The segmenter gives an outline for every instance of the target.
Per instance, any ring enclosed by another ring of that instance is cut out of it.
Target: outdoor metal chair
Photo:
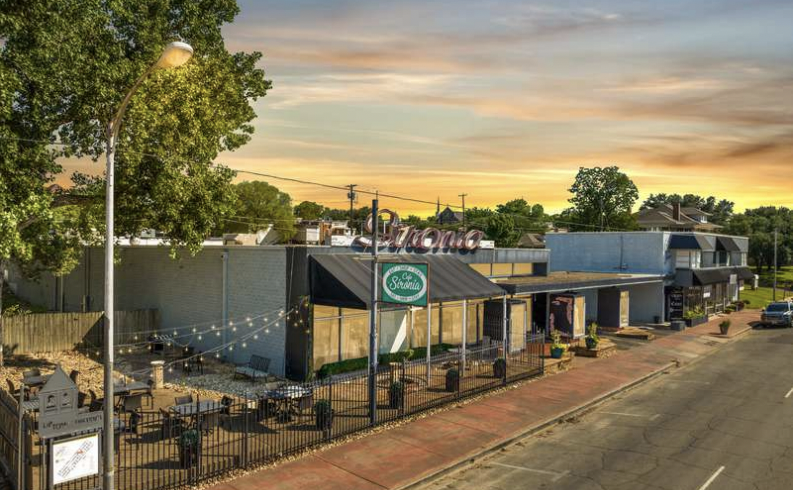
[[[31,369],[23,371],[23,378],[27,378],[36,377],[41,375],[40,369],[38,368],[31,368]]]
[[[169,439],[180,436],[184,429],[184,423],[181,418],[173,415],[168,411],[160,407],[159,411],[162,418],[161,435],[161,439]]]
[[[234,375],[236,378],[238,376],[251,379],[252,382],[259,378],[267,379],[269,375],[269,368],[270,360],[271,359],[256,355],[251,355],[250,359],[247,366],[241,366],[236,368]]]
[[[311,410],[314,404],[313,401],[313,393],[308,394],[308,395],[298,398],[296,405],[296,409],[300,415],[303,415],[304,411]]]
[[[78,370],[71,370],[69,377],[76,386],[78,382],[79,373],[80,374]]]
[[[183,396],[178,396],[174,398],[175,405],[183,405],[193,403],[193,399],[192,395],[187,395]]]
[[[141,409],[142,405],[143,393],[137,393],[139,394],[128,395],[123,397],[122,404],[122,409],[124,412],[131,413]]]
[[[153,379],[150,379],[146,381],[147,387],[146,391],[142,394],[148,398],[149,400],[149,404],[150,408],[154,408],[154,385],[155,383]]]
[[[7,384],[8,386],[8,390],[9,394],[16,397],[19,393],[19,389],[17,389],[11,379],[6,379]]]
[[[220,423],[220,412],[211,412],[200,415],[200,430],[207,434],[211,433]]]
[[[231,414],[231,409],[234,402],[232,398],[224,395],[220,401],[222,407],[219,412],[220,418],[220,422],[221,426],[226,428],[231,429],[231,423],[232,419]]]
[[[89,411],[99,411],[103,409],[104,404],[104,400],[97,397],[96,393],[92,389],[88,389],[90,398],[89,405]]]

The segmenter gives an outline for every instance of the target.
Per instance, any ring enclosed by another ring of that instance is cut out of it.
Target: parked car
[[[789,302],[772,302],[762,311],[761,318],[762,324],[769,325],[773,325],[792,326],[792,304]]]

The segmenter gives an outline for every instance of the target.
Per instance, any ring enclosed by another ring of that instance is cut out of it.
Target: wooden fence
[[[103,342],[103,331],[102,312],[92,312],[76,313],[46,313],[21,315],[4,318],[3,338],[4,350],[9,355],[18,355],[71,350],[81,346],[101,346]],[[144,337],[159,329],[159,311],[152,309],[115,312],[115,343],[131,343],[136,334],[140,334]]]

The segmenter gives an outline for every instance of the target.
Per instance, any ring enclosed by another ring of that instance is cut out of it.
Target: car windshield
[[[767,311],[772,312],[788,311],[790,306],[786,303],[774,303],[769,305],[768,304]]]

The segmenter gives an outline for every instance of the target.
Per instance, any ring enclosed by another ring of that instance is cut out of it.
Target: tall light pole
[[[104,445],[103,470],[103,490],[112,490],[114,486],[114,409],[113,369],[114,359],[114,213],[114,180],[115,146],[124,113],[132,97],[146,77],[157,69],[166,69],[181,66],[191,58],[193,51],[191,46],[182,42],[172,42],[166,46],[158,61],[149,67],[135,82],[124,98],[112,120],[108,123],[106,149],[107,157],[106,180],[106,230],[104,278],[104,402],[103,441]]]

